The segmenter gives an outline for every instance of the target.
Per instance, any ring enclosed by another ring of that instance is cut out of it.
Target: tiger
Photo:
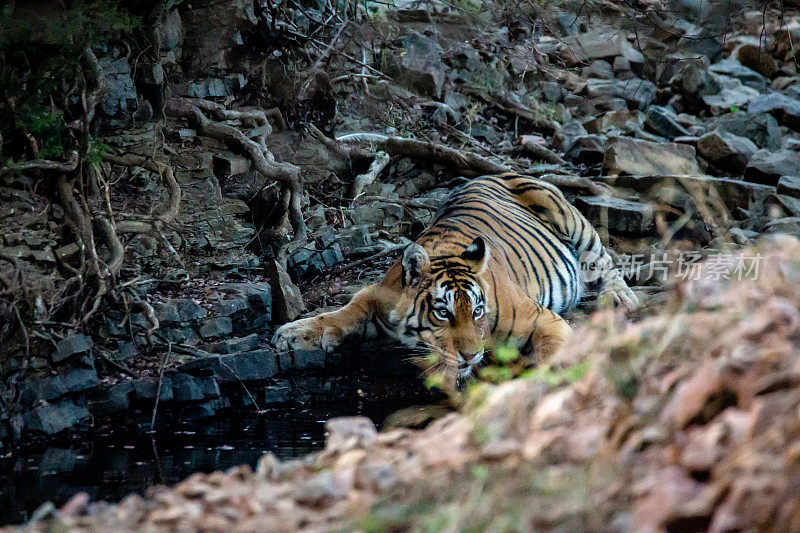
[[[401,258],[377,282],[360,290],[342,308],[282,325],[271,339],[278,350],[321,349],[331,352],[347,338],[367,338],[382,334],[395,338],[410,348],[430,350],[443,362],[445,378],[450,385],[468,377],[494,347],[512,344],[536,362],[547,361],[565,342],[572,330],[562,315],[576,306],[585,290],[585,281],[594,277],[602,284],[598,298],[633,309],[639,302],[591,224],[552,183],[526,176],[511,173],[474,178],[451,192],[434,215],[433,220],[404,251]]]

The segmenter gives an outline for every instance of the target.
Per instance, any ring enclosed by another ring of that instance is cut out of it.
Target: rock
[[[736,108],[743,107],[759,96],[759,91],[744,85],[739,79],[722,76],[718,76],[719,91],[712,94],[703,95],[700,99],[714,112]]]
[[[231,152],[221,152],[213,154],[212,162],[214,174],[219,178],[223,179],[234,175],[243,174],[249,171],[251,166],[251,162],[249,158],[238,155]]]
[[[629,106],[638,109],[644,109],[655,100],[657,92],[657,88],[652,82],[637,78],[632,78],[627,80],[611,79],[613,80],[596,79],[592,78],[587,80],[586,91],[589,96],[595,98],[620,98],[625,100]]]
[[[587,61],[620,56],[625,58],[630,63],[644,63],[644,58],[627,40],[621,32],[606,32],[601,30],[584,33],[565,39],[565,43],[572,53],[572,64]]]
[[[200,376],[213,376],[217,382],[223,384],[244,381],[258,381],[272,378],[278,374],[277,354],[272,349],[261,349],[245,352],[241,352],[228,355],[217,355],[205,357],[182,364],[178,369],[182,372]]]
[[[721,168],[731,169],[742,173],[750,158],[759,149],[751,140],[720,130],[714,130],[699,138],[697,144],[697,151],[708,161]]]
[[[446,68],[441,58],[442,48],[434,39],[417,32],[412,32],[402,38],[402,50],[397,61],[397,77],[402,83],[424,95],[438,99],[442,98],[442,90],[446,74]]]
[[[130,408],[130,404],[134,389],[132,382],[129,381],[116,384],[110,388],[97,400],[92,402],[90,406],[92,414],[103,415],[126,410]]]
[[[766,81],[764,77],[756,71],[744,66],[736,60],[729,58],[714,64],[709,67],[712,72],[723,75],[739,79],[746,86],[759,90],[765,87]]]
[[[778,194],[774,197],[777,200],[790,216],[796,217],[800,217],[800,199],[792,196]]]
[[[680,95],[682,101],[690,110],[700,110],[706,105],[701,98],[718,93],[722,90],[718,79],[710,73],[705,63],[701,59],[680,61],[675,72],[669,82],[674,94]]]
[[[38,400],[51,400],[56,399],[67,393],[59,376],[51,376],[37,379],[28,379],[19,385],[19,402],[23,405],[27,406],[32,405]]]
[[[374,424],[369,418],[357,416],[355,417],[343,417],[333,418],[327,421],[325,425],[327,435],[325,452],[336,452],[341,453],[354,448],[363,448],[374,442],[377,438],[377,430]]]
[[[90,338],[82,334],[74,334],[64,338],[56,344],[56,349],[52,354],[50,359],[54,362],[60,362],[74,355],[89,352],[92,348],[92,342]]]
[[[160,392],[158,392],[158,380],[151,378],[140,378],[130,382],[133,390],[133,395],[136,400],[150,402],[155,400],[157,392],[160,402],[165,402],[173,400],[172,376],[165,375],[162,381]]]
[[[263,393],[263,403],[265,404],[287,403],[293,400],[292,390],[290,384],[286,383],[280,383],[282,384],[268,386],[261,389]]]
[[[606,173],[614,175],[622,174],[645,175],[696,175],[700,174],[694,148],[688,145],[671,143],[659,143],[623,137],[617,137],[608,142],[603,162],[603,167]]]
[[[554,134],[552,144],[554,150],[565,152],[569,151],[576,138],[587,134],[587,130],[583,126],[579,120],[571,120],[560,127]]]
[[[736,112],[723,115],[717,118],[713,123],[713,127],[751,140],[760,148],[765,148],[773,150],[780,147],[781,132],[776,119],[771,115],[767,113],[753,114],[748,107],[748,112]]]
[[[645,126],[655,133],[671,140],[679,136],[686,136],[691,135],[689,131],[678,123],[676,113],[671,109],[666,107],[653,105],[646,109],[644,122]]]
[[[93,369],[75,369],[68,372],[60,377],[63,387],[66,392],[80,392],[94,387],[100,384],[96,370],[92,368]]]
[[[566,158],[577,163],[582,163],[590,165],[598,164],[603,161],[605,150],[605,138],[599,135],[584,135],[576,138],[565,155]]]
[[[789,176],[787,175],[780,178],[777,184],[777,192],[778,194],[790,196],[796,198],[800,198],[800,176]]]
[[[800,176],[800,159],[797,152],[786,150],[770,151],[762,149],[756,152],[751,158],[744,172],[745,179],[749,181],[771,185],[776,185],[782,176]]]
[[[214,338],[232,333],[233,329],[232,321],[230,317],[217,317],[208,319],[200,326],[199,331],[200,336],[205,339]]]
[[[274,296],[273,300],[274,318],[279,323],[285,323],[296,319],[305,309],[305,308],[299,288],[295,285],[286,271],[274,259],[268,261],[265,265],[265,273],[269,278],[271,291]]]
[[[575,198],[575,206],[596,226],[607,222],[609,231],[630,235],[642,235],[648,233],[654,225],[654,211],[652,205],[606,196],[584,196]]]
[[[225,339],[208,345],[206,349],[210,352],[220,354],[228,354],[238,352],[254,350],[258,347],[259,341],[259,336],[254,333],[246,337],[230,339]]]
[[[159,302],[154,305],[155,313],[160,325],[176,324],[182,321],[181,320],[175,300],[168,300],[163,302]]]
[[[158,39],[159,51],[167,52],[180,46],[183,39],[183,29],[179,10],[176,8],[168,11],[164,14],[156,27],[156,32]]]
[[[589,65],[583,68],[582,72],[582,76],[586,78],[613,79],[614,75],[614,72],[611,64],[603,60],[595,60]]]
[[[747,108],[748,113],[756,114],[767,113],[774,115],[779,122],[797,131],[800,131],[800,100],[792,98],[780,93],[772,93],[759,95],[750,102]]]
[[[357,225],[346,229],[344,233],[340,238],[341,245],[344,249],[349,250],[371,246],[373,243],[368,225]]]
[[[195,301],[187,298],[183,298],[175,301],[180,322],[191,323],[206,317],[209,313]]]
[[[212,304],[212,310],[217,314],[221,316],[230,316],[249,309],[247,297],[242,296],[230,298]]]
[[[594,179],[613,186],[627,188],[652,197],[662,197],[661,190],[672,189],[674,185],[678,185],[691,195],[701,191],[703,195],[719,195],[727,207],[731,209],[735,208],[748,209],[751,203],[763,201],[768,195],[773,193],[775,188],[767,185],[734,179],[701,175],[702,176],[682,176],[667,180],[662,176],[605,176]],[[675,206],[680,207],[685,204],[681,203]],[[665,196],[670,194],[665,191]]]
[[[754,71],[767,78],[771,78],[778,68],[774,59],[767,50],[764,50],[763,47],[757,44],[742,44],[734,50],[732,57],[736,59],[740,64]]]
[[[543,82],[541,85],[542,93],[545,99],[549,102],[553,103],[562,102],[564,94],[564,89],[562,85],[556,82]]]
[[[15,437],[19,438],[23,430],[52,435],[75,426],[82,420],[90,417],[90,413],[85,407],[76,405],[70,401],[65,401],[58,404],[47,404],[12,418],[12,426],[15,431]]]
[[[220,394],[218,383],[214,377],[194,377],[181,373],[169,376],[171,377],[173,396],[174,401],[180,402],[195,401],[218,397]]]
[[[138,109],[138,100],[136,88],[132,78],[130,66],[125,57],[115,58],[103,57],[98,59],[107,84],[107,90],[101,102],[100,108],[107,117],[116,118],[131,117]]]
[[[296,350],[291,352],[292,362],[292,368],[296,370],[321,369],[325,368],[325,361],[326,359],[324,350]],[[282,365],[281,370],[286,372],[286,368]]]

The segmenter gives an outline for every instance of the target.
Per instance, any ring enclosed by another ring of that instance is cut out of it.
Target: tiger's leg
[[[586,218],[566,199],[558,188],[550,184],[528,178],[519,178],[508,184],[510,189],[538,220],[549,227],[553,233],[573,249],[580,263],[583,281],[589,282],[600,280],[603,284],[597,301],[623,305],[629,309],[636,308],[639,304],[638,299],[625,281],[621,272],[613,266],[613,259],[602,243],[599,235]]]
[[[568,323],[559,315],[547,309],[543,309],[541,313],[535,319],[532,332],[529,338],[529,344],[531,348],[535,363],[538,365],[549,360],[565,343],[567,339],[571,334],[572,330]]]
[[[499,302],[500,306],[496,331],[493,342],[502,344],[510,339],[517,339],[523,347],[523,352],[532,357],[537,364],[547,360],[563,345],[571,334],[572,330],[568,323],[558,314],[544,307],[535,300],[522,296],[520,290],[516,297],[509,298],[509,302]]]
[[[274,335],[272,341],[279,351],[323,348],[328,353],[339,346],[346,337],[357,336],[366,336],[378,305],[378,301],[374,294],[378,285],[371,285],[358,292],[349,303],[338,310],[299,320],[281,326]]]

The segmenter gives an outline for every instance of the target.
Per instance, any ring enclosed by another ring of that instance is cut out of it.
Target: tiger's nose
[[[484,352],[482,349],[481,351],[471,352],[459,352],[459,362],[464,365],[474,365],[480,362],[482,359]]]

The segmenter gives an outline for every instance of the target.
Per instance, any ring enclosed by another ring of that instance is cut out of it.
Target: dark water
[[[259,457],[269,451],[284,459],[298,457],[322,448],[324,444],[324,422],[335,416],[366,415],[380,425],[388,415],[405,406],[392,403],[371,402],[347,402],[310,408],[290,407],[271,409],[258,416],[218,416],[213,419],[191,423],[174,422],[159,430],[155,439],[145,429],[119,428],[104,436],[94,436],[62,443],[38,450],[15,452],[0,460],[0,524],[24,522],[37,507],[49,500],[59,507],[77,492],[86,492],[95,500],[117,501],[132,492],[142,493],[150,486],[161,483],[174,484],[194,472],[211,472],[246,463],[254,468]]]

